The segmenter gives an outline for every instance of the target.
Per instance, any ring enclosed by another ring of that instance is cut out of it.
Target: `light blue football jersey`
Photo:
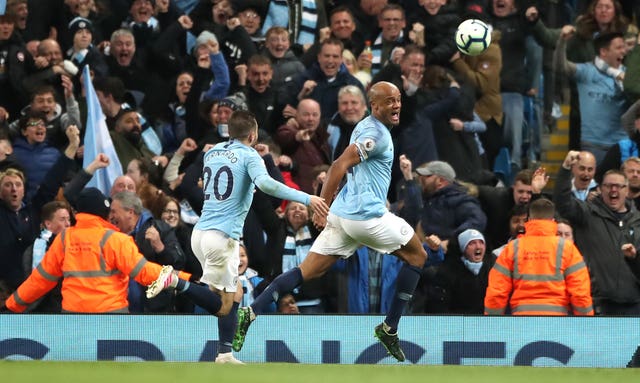
[[[201,216],[194,228],[201,230],[218,230],[235,239],[240,239],[244,222],[253,199],[254,184],[269,186],[268,188],[262,186],[262,190],[271,195],[284,199],[297,201],[309,205],[309,196],[305,193],[289,188],[273,179],[269,176],[263,161],[255,149],[235,140],[216,144],[204,156],[203,180],[204,202]]]
[[[357,143],[361,162],[347,171],[347,181],[332,204],[330,209],[333,214],[350,220],[365,220],[379,217],[387,212],[386,201],[391,178],[391,168],[394,156],[394,149],[392,139],[388,128],[372,116],[368,116],[357,124],[350,138],[350,144]]]

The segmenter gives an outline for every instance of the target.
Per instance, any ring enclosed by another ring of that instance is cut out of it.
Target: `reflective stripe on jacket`
[[[67,312],[86,313],[111,313],[128,311],[127,293],[129,276],[145,286],[152,283],[159,275],[162,266],[147,261],[139,252],[132,238],[125,234],[118,232],[116,227],[99,217],[88,214],[80,213],[76,215],[77,225],[65,230],[57,236],[41,262],[27,279],[12,295],[6,302],[6,307],[15,312],[22,312],[32,303],[53,288],[60,279],[64,278],[62,284],[62,309]],[[181,273],[181,277],[188,278],[188,274]]]
[[[498,258],[489,275],[489,283],[485,298],[485,314],[492,315],[504,314],[509,304],[512,315],[567,315],[571,310],[574,315],[593,315],[593,311],[588,270],[579,251],[574,244],[556,236],[557,224],[549,220],[533,220],[525,223],[526,233],[508,244]]]

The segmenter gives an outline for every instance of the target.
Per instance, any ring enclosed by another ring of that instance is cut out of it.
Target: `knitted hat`
[[[228,96],[223,99],[219,102],[218,107],[222,107],[224,106],[228,107],[234,111],[243,110],[243,111],[248,109],[246,103],[246,99],[243,93],[238,92]]]
[[[86,213],[98,216],[104,219],[108,218],[110,210],[110,201],[98,188],[88,187],[90,188],[85,188],[80,192],[76,202],[76,209],[78,213]]]
[[[213,42],[218,42],[218,40],[214,33],[210,32],[211,31],[203,30],[198,36],[196,40],[195,47],[206,44],[211,40],[215,41]]]
[[[458,235],[458,241],[461,252],[465,253],[464,252],[467,246],[472,240],[476,240],[478,239],[485,243],[485,239],[482,233],[477,230],[473,229],[467,229]]]
[[[86,29],[93,34],[93,26],[91,21],[85,18],[81,17],[75,17],[68,25],[69,33],[70,31],[71,36],[74,36],[78,30],[85,29]]]
[[[441,161],[432,161],[417,168],[416,171],[419,175],[425,176],[436,175],[441,177],[451,182],[455,181],[456,174],[453,168],[448,163]]]

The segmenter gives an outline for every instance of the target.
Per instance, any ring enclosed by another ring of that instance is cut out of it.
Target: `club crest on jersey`
[[[375,143],[373,139],[366,139],[363,143],[363,145],[366,151],[368,152],[372,151],[375,147]]]

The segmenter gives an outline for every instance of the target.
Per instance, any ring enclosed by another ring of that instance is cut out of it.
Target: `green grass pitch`
[[[165,383],[210,382],[223,383],[227,382],[286,383],[346,383],[355,382],[378,383],[413,382],[446,383],[534,383],[624,383],[640,381],[640,370],[636,369],[544,368],[540,367],[485,367],[463,366],[385,365],[313,365],[274,363],[250,364],[242,366],[216,365],[212,363],[134,362],[66,362],[34,361],[0,361],[0,378],[2,382],[13,383],[31,382],[46,383],[65,383],[76,382],[99,383]]]

